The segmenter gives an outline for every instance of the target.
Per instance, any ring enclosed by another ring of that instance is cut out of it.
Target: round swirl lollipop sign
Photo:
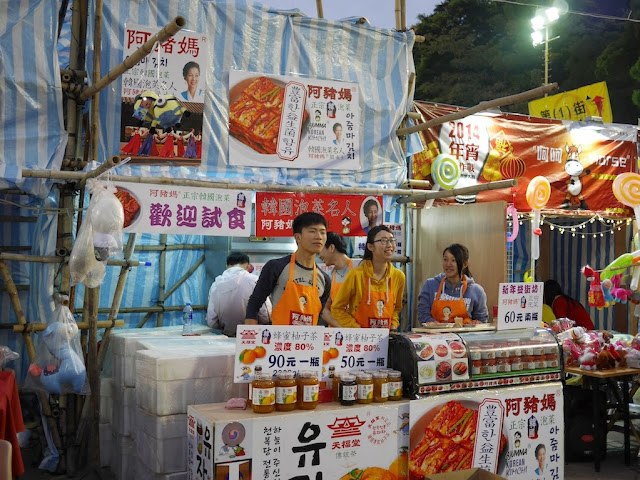
[[[456,160],[445,154],[440,154],[432,161],[431,174],[434,184],[432,191],[439,191],[440,189],[451,190],[456,186],[460,177],[460,171],[458,163]],[[432,206],[434,199],[431,199],[426,202],[425,207],[428,208]]]
[[[542,232],[540,228],[540,211],[548,202],[550,195],[550,185],[548,180],[543,176],[535,176],[530,182],[527,188],[526,195],[526,199],[528,204],[532,210],[534,215],[532,225],[531,250],[531,255],[533,260],[539,259],[539,237]]]
[[[620,203],[633,208],[636,222],[640,222],[640,175],[632,172],[627,172],[617,176],[613,183],[612,189],[615,196]],[[632,291],[636,291],[640,285],[640,267],[636,267],[632,274],[632,278],[630,287]]]

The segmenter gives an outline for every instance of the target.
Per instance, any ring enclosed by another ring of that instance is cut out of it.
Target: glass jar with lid
[[[252,384],[252,408],[255,413],[272,413],[275,409],[275,383],[271,375],[267,373],[260,373],[255,375]]]
[[[388,401],[388,376],[387,372],[381,371],[376,371],[373,375],[374,390],[373,393],[374,402],[378,402],[379,403]]]
[[[403,387],[402,372],[395,370],[389,370],[388,373],[388,396],[389,400],[397,401],[402,399],[403,391]]]
[[[312,371],[302,371],[298,373],[297,388],[297,405],[299,409],[306,410],[314,409],[317,407],[319,394],[319,380],[316,373]]]
[[[356,399],[357,395],[357,388],[356,379],[355,375],[349,373],[345,373],[341,376],[340,385],[340,401],[341,405],[349,406],[355,404]]]
[[[356,402],[360,404],[368,404],[373,402],[373,378],[371,374],[364,372],[356,372],[356,377],[357,393]]]
[[[279,372],[276,377],[275,386],[276,398],[276,410],[281,411],[290,411],[296,409],[297,393],[297,384],[294,372]]]

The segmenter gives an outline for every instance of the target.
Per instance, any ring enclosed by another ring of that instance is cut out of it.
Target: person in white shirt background
[[[254,289],[258,276],[249,273],[250,258],[243,252],[231,252],[227,257],[227,269],[217,277],[210,288],[207,312],[207,324],[213,329],[221,330],[226,335],[230,337],[236,337],[236,326],[244,323],[246,316],[246,308],[248,300]],[[270,324],[272,307],[271,302],[268,297],[258,312],[258,324]]]

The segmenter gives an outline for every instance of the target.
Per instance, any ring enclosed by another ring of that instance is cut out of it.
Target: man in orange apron
[[[341,236],[334,232],[328,232],[325,246],[320,253],[319,256],[325,265],[334,267],[331,276],[331,289],[330,298],[322,312],[321,317],[330,327],[341,327],[340,323],[333,317],[330,310],[333,299],[334,299],[348,272],[353,269],[353,265],[352,261],[347,255],[347,248],[345,240]]]
[[[257,314],[261,305],[270,296],[273,305],[272,318],[272,325],[299,325],[306,326],[317,325],[320,314],[330,296],[331,288],[331,278],[316,266],[315,258],[325,245],[327,234],[327,222],[321,215],[311,212],[305,212],[293,220],[293,231],[297,246],[295,254],[268,261],[263,268],[254,290],[247,304],[246,324],[253,325],[257,324]]]

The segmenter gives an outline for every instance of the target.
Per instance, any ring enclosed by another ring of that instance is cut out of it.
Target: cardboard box
[[[506,480],[506,478],[479,468],[472,468],[453,472],[430,475],[425,477],[425,480]]]

